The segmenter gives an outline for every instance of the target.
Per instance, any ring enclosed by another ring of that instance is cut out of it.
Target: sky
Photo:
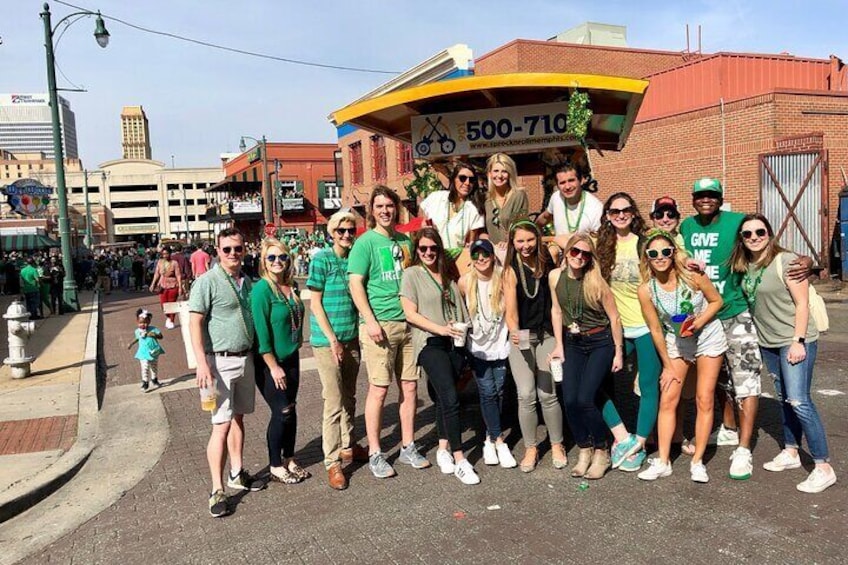
[[[112,41],[102,50],[93,39],[94,18],[84,18],[56,31],[59,88],[84,88],[86,92],[61,92],[75,111],[81,160],[89,169],[120,156],[120,112],[124,105],[142,105],[149,119],[153,158],[178,167],[218,166],[220,153],[238,151],[239,136],[267,137],[269,141],[335,143],[337,133],[326,117],[395,75],[332,70],[256,58],[146,33],[109,19],[115,17],[135,25],[239,49],[310,62],[401,72],[458,42],[470,46],[476,58],[516,38],[544,40],[588,20],[626,26],[629,47],[681,51],[686,47],[685,25],[689,23],[692,48],[696,46],[697,26],[701,24],[703,52],[791,53],[797,56],[826,58],[832,53],[848,61],[848,38],[844,28],[848,15],[847,0],[702,0],[606,1],[538,0],[404,1],[362,0],[356,1],[224,0],[68,0],[79,8],[103,12]],[[6,0],[0,14],[0,93],[39,93],[47,90],[43,24],[39,16],[43,0]],[[54,26],[63,17],[79,10],[51,1]]]

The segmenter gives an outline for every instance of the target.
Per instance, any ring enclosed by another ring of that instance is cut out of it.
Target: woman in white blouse
[[[422,201],[421,206],[425,219],[430,221],[438,231],[444,243],[444,247],[449,257],[454,258],[470,242],[476,240],[485,225],[484,217],[478,192],[479,188],[477,176],[470,164],[458,162],[450,174],[448,190],[441,190],[431,193]]]

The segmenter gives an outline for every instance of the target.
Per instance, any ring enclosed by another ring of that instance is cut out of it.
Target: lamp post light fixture
[[[69,228],[67,193],[64,164],[64,155],[59,113],[58,92],[56,81],[54,46],[54,35],[59,26],[70,18],[81,15],[96,16],[96,26],[94,35],[99,46],[105,48],[108,44],[110,36],[100,12],[93,12],[85,10],[69,14],[57,22],[56,27],[52,26],[49,4],[44,3],[40,16],[43,20],[46,55],[48,86],[51,110],[54,153],[59,214],[59,230],[63,267],[67,275],[64,279],[63,288],[63,301],[65,308],[71,311],[79,311],[78,291],[75,280],[71,252],[71,236]]]
[[[243,154],[247,148],[245,139],[250,139],[260,146],[262,154],[262,168],[263,172],[262,189],[263,215],[265,224],[270,224],[275,223],[274,218],[273,196],[269,180],[269,175],[267,159],[267,141],[264,134],[261,139],[257,139],[250,136],[241,136],[239,148]]]

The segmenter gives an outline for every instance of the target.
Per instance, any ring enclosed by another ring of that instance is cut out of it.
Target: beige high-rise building
[[[139,159],[150,160],[152,157],[149,132],[148,121],[142,106],[125,106],[122,111],[121,116],[123,159]]]

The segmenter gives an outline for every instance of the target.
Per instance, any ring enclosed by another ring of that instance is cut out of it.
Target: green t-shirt
[[[705,273],[720,293],[724,303],[717,316],[721,320],[729,319],[747,310],[747,303],[741,288],[741,275],[731,271],[730,260],[744,216],[741,212],[721,211],[709,225],[703,225],[696,216],[685,219],[679,227],[687,251],[693,259],[703,261],[706,265]]]
[[[399,299],[403,267],[407,258],[411,256],[411,240],[405,235],[396,231],[391,238],[371,229],[357,239],[349,254],[348,273],[363,276],[369,304],[377,321],[404,321],[405,317]]]
[[[219,264],[215,266],[193,282],[189,299],[189,311],[204,314],[203,325],[204,352],[209,353],[226,351],[239,352],[252,348],[255,333],[250,306],[251,283],[249,277],[243,275],[241,287]]]
[[[20,273],[21,291],[25,294],[39,292],[40,288],[40,276],[38,270],[34,265],[27,265],[21,269]]]
[[[322,305],[326,313],[333,331],[340,342],[349,342],[357,337],[357,312],[349,290],[348,265],[348,257],[339,258],[331,248],[317,253],[310,264],[309,275],[306,285],[309,289],[322,293]],[[318,324],[315,315],[310,317],[311,336],[310,340],[313,347],[329,347],[329,342]]]
[[[302,329],[305,310],[304,305],[294,291],[291,302],[281,295],[276,295],[271,288],[270,284],[263,278],[254,284],[250,297],[252,317],[255,325],[257,349],[259,354],[263,354],[273,352],[277,360],[283,360],[296,352],[302,340]]]

